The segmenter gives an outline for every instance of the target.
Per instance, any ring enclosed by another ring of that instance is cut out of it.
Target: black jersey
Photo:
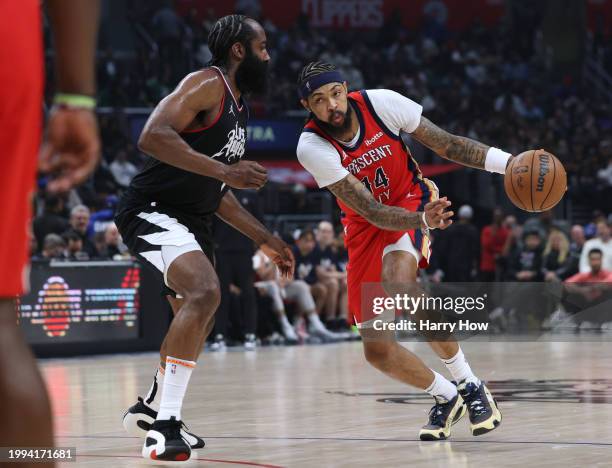
[[[168,205],[188,213],[203,215],[211,214],[216,211],[223,195],[229,188],[219,180],[189,172],[149,157],[141,172],[133,178],[130,187],[146,199]],[[236,101],[222,72],[216,67],[211,67],[219,73],[223,79],[225,90],[220,110],[213,123],[208,126],[186,131],[180,134],[184,141],[196,151],[227,164],[237,163],[244,156],[247,137],[248,108],[242,99]]]

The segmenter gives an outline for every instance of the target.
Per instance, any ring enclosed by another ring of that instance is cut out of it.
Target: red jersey
[[[325,133],[314,120],[310,120],[304,128],[304,132],[314,132],[331,143],[339,153],[342,166],[363,183],[379,202],[387,205],[407,207],[415,205],[411,201],[429,199],[429,194],[433,189],[432,183],[423,178],[417,163],[399,135],[394,134],[376,113],[365,90],[347,94],[360,125],[360,135],[354,146],[347,146]],[[349,223],[369,223],[339,200],[337,201],[344,214],[343,222],[345,226]],[[423,211],[424,204],[420,203],[415,211]]]
[[[0,167],[0,198],[3,204],[0,226],[0,298],[15,296],[23,292],[28,273],[29,243],[29,231],[31,212],[31,196],[34,192],[37,160],[42,128],[43,80],[43,53],[39,2],[35,0],[6,1],[0,1],[0,98]]]
[[[380,203],[404,208],[409,211],[423,211],[425,204],[437,198],[439,194],[434,183],[423,178],[416,162],[401,138],[401,131],[412,132],[420,122],[422,108],[416,103],[394,92],[387,90],[369,90],[349,93],[348,97],[359,123],[359,133],[355,140],[347,144],[338,141],[329,135],[312,119],[307,123],[298,143],[297,154],[301,163],[313,176],[320,187],[326,187],[351,174],[360,180]],[[347,266],[348,306],[357,324],[363,324],[375,318],[369,299],[362,300],[362,294],[369,296],[381,293],[377,287],[362,289],[365,284],[380,284],[383,258],[387,253],[398,250],[406,251],[414,255],[420,268],[426,268],[430,254],[430,245],[427,233],[419,229],[400,231],[390,231],[380,229],[346,206],[341,200],[337,200],[343,212],[342,220],[349,259]]]

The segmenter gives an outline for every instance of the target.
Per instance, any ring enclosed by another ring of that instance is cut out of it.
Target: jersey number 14
[[[389,180],[387,176],[384,171],[383,167],[378,167],[375,172],[374,183],[374,189],[378,189],[382,187],[387,187],[389,184]],[[372,186],[368,177],[367,176],[363,178],[362,177],[361,181],[368,190],[372,193]]]

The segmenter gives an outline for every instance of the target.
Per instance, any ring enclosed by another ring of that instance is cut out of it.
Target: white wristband
[[[424,226],[425,224],[426,229],[431,230],[436,229],[436,227],[430,227],[427,222],[425,214],[427,213],[423,212],[422,215],[422,219]]]
[[[505,172],[508,160],[512,155],[509,153],[507,153],[498,148],[490,147],[486,155],[485,164],[485,170],[491,172],[505,174]]]

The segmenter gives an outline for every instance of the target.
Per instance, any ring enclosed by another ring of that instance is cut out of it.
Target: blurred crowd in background
[[[474,221],[474,209],[466,204],[458,210],[457,221],[446,231],[433,232],[433,253],[429,269],[423,273],[423,281],[440,282],[486,281],[612,282],[612,254],[610,198],[612,189],[612,107],[608,101],[599,99],[580,77],[581,71],[560,69],[553,66],[542,40],[540,16],[527,6],[496,27],[487,28],[477,22],[463,32],[450,32],[439,15],[427,15],[419,30],[408,30],[401,25],[401,12],[391,15],[378,31],[325,30],[311,27],[307,17],[302,15],[291,29],[280,29],[259,13],[256,2],[245,2],[244,12],[258,19],[266,29],[272,63],[269,95],[249,100],[253,117],[299,115],[295,84],[300,68],[315,58],[336,64],[344,73],[351,88],[392,88],[422,104],[426,116],[447,130],[505,148],[515,154],[527,148],[549,147],[563,162],[568,172],[572,200],[590,206],[587,223],[575,224],[546,212],[523,221],[496,208],[489,216],[490,222]],[[204,66],[211,56],[205,40],[217,17],[214,10],[179,15],[170,2],[131,2],[131,20],[142,26],[157,47],[138,49],[136,57],[121,57],[103,44],[98,59],[99,106],[114,109],[99,118],[104,151],[102,164],[88,183],[64,196],[45,194],[45,178],[40,178],[31,249],[33,260],[65,259],[73,260],[130,258],[112,221],[117,200],[145,159],[132,142],[128,121],[123,117],[123,107],[154,107],[186,73]],[[218,270],[223,286],[223,297],[211,346],[221,350],[229,341],[252,342],[255,336],[267,343],[348,340],[354,336],[346,303],[346,257],[342,230],[325,216],[321,220],[278,232],[292,243],[298,263],[294,282],[280,282],[270,261],[245,238],[219,221],[216,226]],[[612,69],[612,47],[610,37],[596,31],[584,45],[608,70]],[[290,200],[287,212],[307,211],[302,187],[280,187]],[[266,212],[261,193],[241,191],[238,198],[254,213]],[[420,161],[428,163],[433,156],[425,152]]]
[[[443,15],[433,8],[418,29],[402,28],[402,10],[390,15],[383,27],[373,31],[324,29],[311,27],[307,15],[302,15],[290,29],[280,29],[262,15],[255,2],[237,2],[245,4],[242,10],[258,19],[266,29],[270,54],[272,58],[269,92],[266,96],[252,98],[249,102],[252,117],[277,117],[301,111],[295,84],[300,70],[309,61],[320,59],[337,65],[344,73],[351,89],[386,88],[395,90],[422,104],[427,117],[449,131],[503,147],[507,151],[517,154],[527,148],[547,148],[558,156],[570,174],[572,197],[593,202],[612,195],[612,104],[599,96],[582,76],[585,70],[560,67],[544,43],[542,17],[539,7],[528,2],[513,2],[518,6],[496,26],[487,28],[475,20],[472,26],[460,32],[447,30]],[[201,13],[192,8],[186,16],[180,16],[170,2],[153,2],[132,2],[130,21],[141,26],[155,44],[155,48],[139,47],[136,56],[125,57],[104,46],[104,34],[97,69],[99,106],[116,108],[116,114],[103,117],[100,123],[105,144],[104,157],[107,163],[128,161],[137,167],[143,162],[131,140],[127,123],[121,119],[121,107],[153,107],[189,72],[205,66],[211,56],[207,46],[207,34],[218,17],[213,9]],[[612,42],[602,27],[584,38],[584,48],[609,72],[612,68]]]

